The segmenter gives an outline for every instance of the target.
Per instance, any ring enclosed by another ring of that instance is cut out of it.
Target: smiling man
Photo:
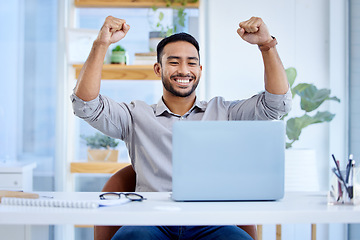
[[[154,66],[154,70],[157,76],[161,77],[163,85],[163,95],[157,104],[149,105],[142,101],[133,101],[129,103],[118,103],[107,97],[100,94],[101,73],[104,58],[110,44],[118,42],[125,37],[130,28],[125,20],[109,16],[105,21],[93,46],[88,58],[81,71],[78,81],[71,98],[75,115],[83,119],[95,128],[112,137],[121,139],[126,143],[133,168],[136,173],[136,192],[164,191],[168,192],[172,190],[172,161],[171,157],[172,147],[172,126],[175,121],[203,121],[264,120],[279,119],[291,109],[291,96],[285,72],[276,48],[277,40],[270,35],[266,26],[262,19],[254,17],[246,21],[240,23],[237,32],[242,39],[251,44],[258,45],[263,57],[265,72],[265,91],[248,99],[232,101],[227,101],[220,97],[216,97],[208,101],[201,101],[197,99],[195,90],[200,80],[202,70],[198,43],[191,35],[184,33],[175,34],[162,40],[157,46],[157,62]],[[126,226],[119,229],[112,239],[236,239],[247,240],[251,238],[246,232],[235,226],[178,226],[136,227]]]
[[[158,76],[162,77],[163,84],[165,89],[171,93],[176,96],[183,97],[187,97],[193,94],[199,82],[199,79],[201,75],[202,66],[200,64],[198,53],[192,44],[183,41],[172,43],[167,44],[165,47],[163,46],[167,41],[163,41],[159,47],[164,49],[159,49],[163,54],[160,53],[159,59],[157,64],[155,64],[155,71]],[[171,84],[171,80],[175,81],[181,90],[176,91]],[[168,71],[172,75],[168,76],[164,73],[164,68]],[[162,62],[162,58],[164,58],[164,64]],[[169,37],[168,41],[171,40]],[[163,64],[165,66],[162,68]]]
[[[184,33],[180,33],[169,37],[160,42],[157,48],[158,61],[154,66],[154,70],[157,76],[161,77],[163,85],[163,100],[165,104],[169,109],[172,112],[182,116],[191,108],[194,103],[196,97],[195,92],[200,80],[202,68],[200,64],[199,46],[195,39],[189,35]]]

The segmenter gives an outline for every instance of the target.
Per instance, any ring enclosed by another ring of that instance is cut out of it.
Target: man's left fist
[[[251,17],[249,20],[241,22],[237,31],[241,38],[245,41],[251,44],[263,45],[273,40],[267,28],[267,27],[261,18],[257,17]]]

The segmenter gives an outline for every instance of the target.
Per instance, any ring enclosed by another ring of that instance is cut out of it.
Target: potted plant
[[[112,50],[111,59],[111,63],[114,64],[120,64],[125,65],[127,63],[126,52],[124,48],[122,46],[118,45],[113,49]]]
[[[169,23],[165,23],[166,21],[164,20],[165,16],[165,14],[162,10],[155,6],[154,6],[149,10],[148,14],[148,18],[151,29],[149,33],[149,48],[150,52],[155,52],[158,44],[161,40],[167,36],[170,36],[173,32],[173,28],[169,27]]]
[[[118,146],[119,143],[120,142],[108,136],[98,133],[93,134],[95,135],[89,136],[81,136],[82,139],[84,139],[88,148],[87,153],[88,151],[88,161],[98,161],[113,162],[117,162],[118,156],[118,150],[114,149]]]
[[[340,101],[336,96],[330,97],[331,90],[327,89],[317,89],[316,85],[305,83],[301,83],[295,86],[294,85],[295,80],[297,75],[296,69],[291,67],[286,70],[287,77],[289,82],[293,98],[297,95],[301,98],[300,107],[304,112],[302,116],[289,118],[286,123],[286,135],[289,140],[286,144],[286,149],[291,148],[293,143],[298,140],[301,134],[303,128],[313,124],[326,122],[330,122],[334,118],[335,114],[333,114],[328,111],[317,111],[316,114],[309,115],[309,113],[313,112],[319,107],[326,101],[330,100],[340,102]],[[284,119],[288,116],[286,115],[281,119]]]
[[[165,15],[164,11],[162,11],[154,5],[150,10],[151,11],[148,16],[150,25],[153,29],[149,34],[149,45],[150,51],[155,51],[158,42],[162,40],[163,38],[171,35],[178,32],[185,27],[186,16],[187,14],[185,10],[187,3],[195,3],[199,0],[165,0],[167,8],[172,8],[174,15],[171,27],[164,22]]]
[[[313,112],[321,106],[327,100],[340,102],[339,98],[330,96],[331,91],[328,89],[319,89],[313,84],[304,83],[294,84],[297,74],[296,68],[287,68],[286,72],[293,98],[296,96],[300,96],[300,108],[303,112],[301,116],[291,117],[289,118],[287,114],[281,119],[286,120],[286,133],[288,140],[286,144],[285,159],[285,191],[320,191],[320,181],[319,177],[318,160],[315,149],[310,148],[306,149],[293,149],[293,143],[299,140],[302,130],[306,127],[315,124],[329,122],[334,118],[335,114],[331,113],[328,111],[319,111]]]

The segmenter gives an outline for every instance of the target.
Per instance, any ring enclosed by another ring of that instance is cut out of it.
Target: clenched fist
[[[119,41],[124,38],[128,31],[129,31],[130,27],[126,22],[126,20],[117,18],[110,16],[108,16],[105,21],[98,35],[97,40],[100,43],[108,45],[115,43]]]
[[[262,45],[271,41],[272,41],[272,38],[268,31],[267,27],[261,18],[257,17],[251,17],[249,20],[241,22],[239,25],[239,29],[237,31],[241,38],[247,42],[251,44],[253,44]]]

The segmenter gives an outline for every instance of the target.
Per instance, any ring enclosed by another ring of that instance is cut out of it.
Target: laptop
[[[284,165],[285,143],[285,123],[281,121],[179,121],[173,124],[173,160],[172,199],[176,201],[255,201],[278,200],[284,197]]]

